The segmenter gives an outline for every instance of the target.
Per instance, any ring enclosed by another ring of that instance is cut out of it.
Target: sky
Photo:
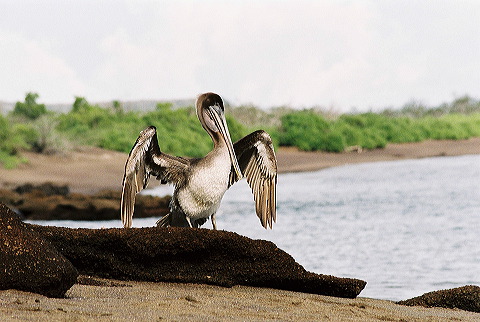
[[[296,108],[322,107],[344,112],[354,110],[362,111],[398,107],[413,101],[432,106],[466,95],[480,99],[480,1],[443,0],[361,1],[261,1],[139,1],[26,1],[0,0],[0,101],[13,102],[23,100],[27,92],[37,92],[41,103],[73,103],[75,96],[83,96],[90,102],[118,100],[125,101],[145,99],[189,99],[207,91],[216,92],[234,105],[251,104],[264,108],[286,105]]]

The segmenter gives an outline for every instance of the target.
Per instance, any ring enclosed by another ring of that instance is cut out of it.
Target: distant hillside
[[[169,100],[148,100],[126,101],[119,101],[125,111],[144,111],[146,112],[154,110],[158,103],[171,103],[173,109],[189,106],[193,106],[195,103],[195,99],[191,99]],[[71,103],[65,103],[51,104],[45,103],[47,110],[62,113],[66,113],[70,111],[72,107],[73,102]],[[6,114],[14,109],[15,103],[10,102],[0,101],[0,114]],[[91,105],[97,105],[105,108],[112,107],[113,101],[107,102],[90,102]]]
[[[0,101],[0,114],[5,114],[12,110],[13,110],[15,104],[13,103],[6,102],[2,101]]]
[[[159,103],[171,103],[173,109],[189,106],[193,106],[195,103],[195,99],[183,99],[181,100],[148,100],[126,101],[119,101],[125,111],[142,111],[146,112],[154,110]],[[105,108],[112,107],[113,102],[112,101],[108,102],[104,102],[90,103],[93,105],[98,105]],[[49,107],[47,104],[47,108]]]

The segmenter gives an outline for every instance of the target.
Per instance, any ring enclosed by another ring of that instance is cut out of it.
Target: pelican
[[[157,221],[157,226],[193,227],[197,228],[205,223],[208,218],[212,220],[213,229],[217,229],[215,215],[226,190],[236,182],[245,177],[253,193],[256,212],[264,229],[272,228],[272,222],[276,222],[276,198],[277,164],[271,138],[268,133],[262,130],[255,131],[232,144],[224,113],[224,104],[222,98],[213,92],[199,95],[195,103],[197,116],[203,128],[210,136],[213,142],[213,148],[204,158],[190,158],[173,156],[161,152],[158,142],[155,127],[151,126],[141,132],[127,158],[122,186],[121,209],[121,218],[125,228],[131,228],[134,210],[135,195],[147,186],[149,177],[153,176],[163,184],[174,184],[174,191],[169,207],[169,213]]]

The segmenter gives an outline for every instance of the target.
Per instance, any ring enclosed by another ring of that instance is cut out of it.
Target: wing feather
[[[234,148],[240,168],[243,174],[252,190],[256,207],[256,213],[264,228],[272,228],[273,222],[276,222],[276,194],[277,172],[277,164],[271,137],[264,131],[260,130],[252,133],[246,136],[234,144]]]
[[[121,216],[122,222],[125,228],[131,227],[133,218],[135,199],[136,194],[146,187],[150,176],[153,175],[164,183],[182,184],[186,177],[186,173],[190,164],[190,160],[183,158],[170,156],[161,152],[157,141],[156,128],[151,126],[141,132],[128,156],[125,166],[125,172],[122,185],[121,210]]]

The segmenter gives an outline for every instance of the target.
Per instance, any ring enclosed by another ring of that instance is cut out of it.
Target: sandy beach
[[[68,185],[72,192],[87,193],[95,193],[103,189],[114,190],[120,190],[127,154],[90,147],[82,147],[74,150],[65,155],[44,155],[27,152],[22,155],[29,161],[20,165],[15,169],[7,170],[0,167],[0,188],[13,188],[24,183],[40,184],[48,182],[60,185]],[[468,140],[450,141],[443,140],[401,144],[389,144],[385,149],[365,150],[361,153],[355,152],[336,153],[316,152],[306,152],[293,148],[281,148],[276,151],[278,163],[278,170],[282,173],[288,172],[311,171],[348,164],[383,161],[443,156],[451,156],[471,154],[480,154],[480,138],[473,138]],[[158,183],[151,179],[149,186],[151,187]]]
[[[339,321],[476,321],[480,318],[480,314],[454,309],[413,307],[398,305],[390,301],[365,298],[347,299],[264,288],[237,286],[229,288],[208,285],[163,283],[130,282],[96,279],[105,285],[99,286],[75,284],[67,293],[67,297],[62,299],[44,297],[40,295],[12,290],[0,291],[0,317],[2,321],[73,321],[99,320],[104,321],[146,321],[171,320],[180,321],[184,320],[207,321],[262,321],[266,320],[285,321],[320,321],[324,320]]]
[[[110,321],[135,320],[284,320],[288,321],[309,320],[362,321],[480,321],[480,314],[454,309],[411,307],[399,305],[389,301],[366,298],[346,299],[264,288],[237,286],[229,288],[208,285],[119,281],[94,278],[82,278],[84,282],[74,285],[67,293],[65,298],[49,298],[36,294],[12,290],[0,291],[0,320],[11,321],[19,320],[26,321],[106,320]],[[0,186],[10,188],[26,183],[40,184],[46,182],[68,185],[73,192],[92,193],[105,189],[120,189],[127,154],[86,147],[73,151],[65,156],[50,156],[24,153],[29,162],[13,170],[0,169]],[[277,152],[279,172],[309,171],[348,164],[441,156],[480,154],[480,138],[460,141],[430,141],[408,144],[390,144],[384,149],[370,151],[342,153],[302,152],[292,148],[282,148]]]

